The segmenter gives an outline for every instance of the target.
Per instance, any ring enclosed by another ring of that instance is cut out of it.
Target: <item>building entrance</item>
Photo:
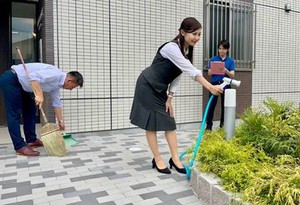
[[[19,47],[21,49],[25,64],[26,63],[33,62],[37,62],[37,55],[36,26],[37,6],[36,2],[18,1],[5,1],[4,5],[0,9],[0,38],[2,42],[0,44],[0,54],[1,58],[0,63],[0,75],[10,68],[12,65],[21,63],[18,56],[16,51],[16,47]],[[6,124],[4,104],[3,99],[1,94],[0,103],[0,126],[5,126]],[[38,116],[38,111],[37,114],[37,119],[39,119]]]

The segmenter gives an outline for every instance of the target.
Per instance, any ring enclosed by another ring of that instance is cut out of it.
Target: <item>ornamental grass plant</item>
[[[234,138],[226,142],[224,130],[220,129],[212,132],[206,132],[197,155],[196,160],[199,170],[205,172],[212,172],[221,178],[221,182],[225,189],[231,192],[241,194],[243,201],[261,205],[300,205],[300,199],[300,112],[299,108],[295,108],[293,104],[288,102],[284,103],[279,103],[269,97],[260,107],[247,109],[241,117],[241,123],[237,126]]]

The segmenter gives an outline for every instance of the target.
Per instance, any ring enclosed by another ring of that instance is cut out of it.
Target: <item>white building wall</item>
[[[101,1],[93,0],[76,1],[64,0],[54,0],[54,22],[55,64],[65,71],[77,70],[83,74],[85,82],[83,88],[75,91],[63,91],[62,96],[64,104],[64,114],[68,132],[79,132],[118,129],[134,127],[130,124],[129,118],[136,80],[141,70],[150,65],[158,47],[162,44],[173,39],[178,33],[178,29],[182,20],[186,17],[193,16],[203,23],[203,1],[197,1],[151,1],[129,0],[123,1],[105,0]],[[202,114],[202,87],[186,76],[183,76],[177,96],[174,100],[177,123],[200,121]],[[203,48],[202,39],[195,49],[195,65],[200,68],[202,64]]]
[[[55,63],[65,71],[78,70],[84,75],[85,80],[84,87],[75,91],[63,91],[62,96],[64,104],[64,114],[68,132],[80,132],[128,128],[133,127],[130,123],[129,116],[134,92],[135,82],[141,70],[150,65],[158,47],[165,42],[173,39],[177,34],[182,19],[189,16],[195,16],[202,24],[203,20],[203,0],[198,1],[170,0],[165,1],[129,0],[124,1],[110,0],[54,0],[54,23]],[[300,31],[299,27],[300,17],[300,5],[297,0],[254,0],[255,11],[254,38],[255,66],[253,70],[252,105],[257,106],[268,96],[280,101],[290,101],[300,103],[299,87],[300,69],[300,58],[297,58],[298,45],[300,45]],[[180,84],[179,90],[174,100],[177,124],[202,121],[202,87],[184,75]],[[194,64],[202,70],[203,61],[203,36],[195,49]],[[283,9],[286,2],[290,5],[293,11],[287,13]]]
[[[256,32],[255,54],[256,58],[255,68],[253,72],[252,105],[255,106],[259,105],[267,97],[271,97],[281,102],[284,101],[290,101],[300,105],[300,98],[299,94],[300,84],[300,58],[298,57],[300,41],[300,5],[298,0],[256,0],[256,23],[254,24]],[[295,12],[286,12],[282,9],[287,2]]]

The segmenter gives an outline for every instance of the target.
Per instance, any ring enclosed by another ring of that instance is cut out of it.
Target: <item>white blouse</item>
[[[177,44],[173,42],[169,42],[161,48],[160,53],[163,57],[168,59],[178,67],[182,72],[187,74],[187,75],[193,79],[194,79],[198,76],[202,76],[202,71],[193,66],[193,65],[189,60],[185,58],[181,52],[179,47],[178,44]],[[169,92],[171,92],[176,93],[176,92],[178,88],[180,77],[182,75],[180,75],[172,81],[169,87]]]

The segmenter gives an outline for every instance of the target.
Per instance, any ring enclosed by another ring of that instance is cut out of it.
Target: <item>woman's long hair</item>
[[[181,29],[186,32],[189,33],[191,33],[197,30],[202,28],[202,26],[200,22],[196,19],[193,17],[188,17],[183,20],[179,29],[179,33],[173,40],[173,42],[179,43],[179,46],[182,53],[185,56],[193,63],[193,46],[189,46],[188,53],[189,54],[185,55],[184,50],[184,45],[185,41],[184,36],[181,35]]]

